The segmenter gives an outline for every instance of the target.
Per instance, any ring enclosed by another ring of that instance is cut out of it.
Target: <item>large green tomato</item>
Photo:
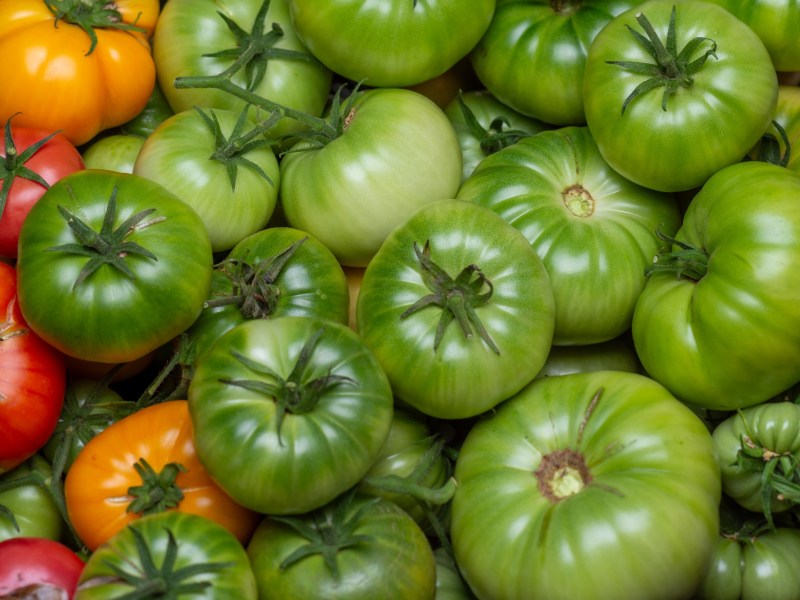
[[[767,50],[754,31],[723,8],[709,2],[694,0],[651,0],[616,17],[597,35],[588,52],[583,90],[587,123],[604,157],[615,170],[640,185],[663,191],[681,191],[699,187],[718,170],[742,159],[767,129],[776,105],[778,80]]]
[[[408,514],[390,501],[358,495],[347,494],[313,512],[290,518],[266,516],[254,533],[246,549],[258,582],[259,600],[278,600],[323,598],[327,600],[433,600],[435,588],[435,562],[431,547],[423,532]]]
[[[279,169],[277,159],[268,141],[252,134],[259,129],[241,114],[229,110],[199,109],[188,109],[166,119],[146,139],[135,160],[133,173],[158,182],[193,208],[205,223],[214,252],[227,251],[244,238],[264,228],[272,216],[276,206],[279,186]]]
[[[332,79],[331,72],[310,55],[297,36],[289,14],[288,0],[171,0],[163,5],[153,39],[153,53],[159,84],[173,111],[177,113],[199,106],[241,111],[246,103],[222,90],[203,88],[177,89],[174,84],[176,78],[216,76],[231,68],[237,60],[243,64],[229,79],[233,84],[247,89],[260,96],[299,112],[320,115],[325,107]],[[284,117],[270,132],[273,137],[297,132],[302,126],[298,121]]]
[[[800,504],[800,493],[790,493],[787,488],[796,487],[800,481],[800,404],[784,401],[766,403],[743,409],[721,422],[713,431],[713,438],[720,460],[723,490],[727,496],[748,510],[763,513],[772,519],[772,514],[786,511]]]
[[[21,230],[17,268],[19,304],[30,327],[46,341],[65,354],[83,360],[106,363],[128,362],[140,358],[171,340],[190,326],[200,313],[209,291],[212,269],[212,252],[205,226],[194,210],[159,184],[137,175],[99,170],[84,170],[62,179],[50,188],[32,208]]]
[[[792,170],[762,162],[748,162],[732,165],[715,174],[690,202],[671,252],[659,257],[636,304],[631,330],[639,358],[649,375],[667,387],[678,398],[697,407],[715,410],[730,410],[760,404],[800,381],[800,272],[796,267],[800,262],[800,176]]]
[[[501,101],[521,113],[554,125],[580,125],[585,123],[583,100],[581,91],[587,51],[597,33],[617,15],[641,3],[640,0],[499,0],[488,30],[469,56],[476,74],[485,87]]]
[[[720,475],[710,433],[696,416],[657,382],[638,374],[604,371],[537,379],[468,431],[457,460],[455,476],[459,484],[452,502],[451,534],[456,559],[462,574],[478,598],[511,600],[529,598],[633,599],[688,598],[701,579],[719,528]]]
[[[22,464],[0,475],[0,541],[16,537],[30,537],[45,538],[58,541],[66,530],[65,523],[51,492],[48,487],[53,474],[51,464],[39,455],[35,454]]]
[[[394,408],[390,385],[377,360],[352,329],[343,324],[311,317],[285,316],[271,320],[261,319],[245,321],[224,334],[197,360],[188,395],[197,454],[212,477],[237,503],[266,514],[297,514],[318,508],[359,482],[377,458],[389,433]]]
[[[656,231],[673,236],[682,218],[675,198],[634,184],[614,171],[602,157],[587,127],[565,127],[528,137],[484,159],[460,188],[457,197],[491,209],[523,234],[543,261],[553,288],[556,313],[554,345],[594,344],[612,339],[629,330],[635,304],[646,282],[644,271],[663,244]]]
[[[490,210],[461,200],[443,200],[422,208],[389,236],[365,270],[358,297],[356,317],[358,332],[380,361],[398,398],[429,416],[451,419],[471,417],[485,412],[518,391],[541,370],[551,346],[555,310],[550,282],[540,259],[524,236]]]
[[[349,287],[344,271],[330,250],[314,237],[302,231],[288,227],[269,227],[243,238],[214,269],[211,293],[202,313],[187,332],[194,339],[197,355],[202,354],[218,337],[238,324],[250,319],[275,318],[288,315],[299,316],[312,316],[347,323],[349,319]]]
[[[403,87],[418,84],[441,75],[469,53],[489,26],[495,6],[495,0],[470,0],[468,7],[458,0],[331,0],[321,3],[317,0],[289,0],[292,20],[299,37],[316,57],[334,72],[348,79],[379,87]]]
[[[302,140],[281,159],[281,204],[289,225],[317,236],[345,266],[365,266],[391,231],[406,220],[416,209],[431,202],[454,197],[461,182],[462,160],[459,141],[447,116],[434,102],[421,94],[405,89],[386,88],[361,92],[339,106],[344,123],[341,135],[321,147]]]
[[[244,548],[232,533],[212,520],[198,515],[176,511],[167,511],[142,517],[125,527],[91,554],[80,576],[74,600],[109,600],[119,598],[180,598],[187,597],[211,600],[254,600],[258,597],[255,577]]]

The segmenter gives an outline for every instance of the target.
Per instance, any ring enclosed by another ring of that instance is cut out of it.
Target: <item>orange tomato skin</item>
[[[90,440],[84,447],[67,473],[64,490],[68,516],[78,536],[90,550],[94,550],[117,532],[141,516],[125,511],[133,498],[128,493],[128,487],[142,485],[142,480],[133,465],[143,457],[158,474],[167,463],[179,463],[185,470],[177,476],[176,483],[185,496],[174,510],[204,516],[224,526],[244,544],[249,540],[262,515],[245,508],[234,501],[214,482],[197,457],[192,437],[192,427],[186,400],[171,400],[142,409],[116,422]]]
[[[42,0],[3,0],[0,4],[0,83],[0,124],[16,113],[22,113],[14,119],[17,125],[61,131],[75,145],[86,143],[102,130],[125,123],[143,110],[155,86],[155,68],[148,39],[154,28],[160,9],[158,0],[117,0],[115,6],[126,23],[134,23],[145,31],[129,31],[111,28],[95,29],[98,44],[89,55],[90,37],[80,27],[63,20],[57,21]]]

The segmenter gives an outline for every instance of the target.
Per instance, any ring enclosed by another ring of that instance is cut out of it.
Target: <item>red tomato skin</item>
[[[0,215],[0,256],[16,258],[19,232],[23,222],[31,208],[48,189],[35,181],[18,176],[13,180],[4,209]],[[86,167],[79,151],[63,134],[57,133],[25,162],[24,166],[40,175],[49,186],[68,174]],[[52,133],[46,130],[27,127],[15,127],[12,123],[11,134],[18,157],[30,146]],[[7,157],[7,151],[4,144],[0,144],[0,157]],[[4,179],[0,179],[1,187]]]
[[[51,590],[56,598],[55,592],[63,590],[69,599],[73,598],[79,576],[84,566],[83,560],[74,552],[63,544],[46,538],[20,537],[0,542],[0,597],[38,597],[37,590],[43,598],[52,596],[46,594]]]

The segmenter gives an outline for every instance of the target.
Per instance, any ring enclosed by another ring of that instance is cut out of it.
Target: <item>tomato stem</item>
[[[459,90],[456,97],[457,102],[468,128],[472,134],[479,142],[482,153],[486,156],[493,154],[504,148],[514,144],[521,139],[530,135],[527,131],[515,129],[505,129],[511,126],[508,118],[504,116],[497,117],[492,120],[488,128],[483,127],[465,101],[462,90]]]
[[[126,512],[132,513],[143,516],[160,512],[177,507],[184,498],[183,492],[176,481],[177,477],[181,472],[185,472],[185,468],[179,463],[167,463],[159,473],[142,457],[133,466],[142,481],[141,485],[128,487],[127,493],[134,498],[126,508]]]
[[[655,231],[659,238],[673,245],[677,245],[679,249],[674,251],[668,248],[662,249],[656,256],[653,263],[645,268],[645,275],[649,277],[652,273],[661,272],[674,273],[676,276],[698,281],[704,277],[707,271],[708,261],[708,254],[704,249],[668,236],[659,230]]]
[[[106,0],[43,0],[47,7],[54,16],[54,26],[58,28],[58,22],[63,21],[78,26],[86,33],[90,40],[90,46],[85,55],[90,55],[96,47],[98,40],[95,28],[106,29],[113,29],[146,34],[146,30],[134,24],[142,14],[140,13],[134,23],[125,23],[122,18],[122,14],[117,10],[115,4]]]

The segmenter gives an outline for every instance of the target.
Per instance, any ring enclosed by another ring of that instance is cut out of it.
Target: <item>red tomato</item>
[[[29,330],[19,309],[16,293],[16,268],[0,261],[0,474],[20,464],[44,445],[54,430],[63,404],[66,381],[65,357]]]
[[[84,168],[84,162],[78,149],[62,134],[34,128],[11,125],[12,117],[5,124],[5,141],[0,147],[0,185],[0,256],[16,258],[19,230],[32,205],[41,197],[49,186],[66,175]]]
[[[73,598],[79,576],[85,564],[78,555],[66,546],[58,542],[44,538],[28,537],[19,537],[0,542],[0,598]]]

